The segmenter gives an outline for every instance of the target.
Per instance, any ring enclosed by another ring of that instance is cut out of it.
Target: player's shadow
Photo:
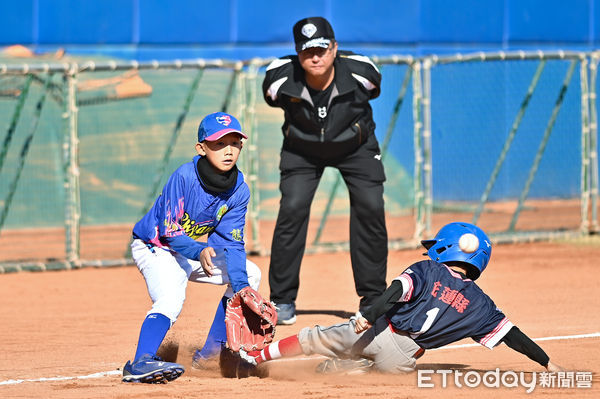
[[[298,310],[297,308],[296,313],[298,315],[314,315],[318,314],[323,315],[330,315],[338,317],[344,319],[348,319],[356,314],[354,313],[345,311],[337,310]]]

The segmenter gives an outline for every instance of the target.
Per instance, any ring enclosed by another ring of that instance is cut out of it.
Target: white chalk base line
[[[110,376],[114,376],[121,375],[122,371],[120,370],[112,370],[110,371],[100,372],[82,376],[69,376],[47,377],[32,379],[24,379],[0,381],[0,385],[13,385],[28,382],[46,382],[100,378]],[[578,339],[595,338],[600,337],[600,332],[595,332],[595,333],[572,335],[555,336],[549,337],[534,338],[533,341],[540,341],[563,340]],[[468,344],[451,345],[429,350],[440,350],[457,349],[473,347],[480,347],[481,345],[477,343]],[[312,357],[280,359],[272,361],[275,362],[306,360],[313,360],[320,357],[312,356]]]

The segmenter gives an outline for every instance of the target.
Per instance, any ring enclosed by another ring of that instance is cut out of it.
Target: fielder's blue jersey
[[[491,349],[500,342],[513,325],[497,307],[491,299],[471,280],[463,277],[444,264],[429,260],[414,263],[395,279],[401,281],[404,293],[397,304],[385,314],[394,328],[409,333],[416,343],[425,349],[437,348],[468,337]]]
[[[180,236],[188,236],[190,246],[203,245],[193,240],[208,234],[207,245],[216,248],[228,248],[228,272],[233,289],[237,291],[247,285],[246,260],[244,241],[245,217],[250,196],[249,190],[242,173],[238,171],[237,181],[234,187],[222,193],[214,193],[207,190],[204,186],[198,173],[197,166],[199,156],[195,156],[193,161],[183,164],[170,176],[161,193],[148,213],[134,226],[133,233],[136,237],[152,245],[170,249],[165,238]]]

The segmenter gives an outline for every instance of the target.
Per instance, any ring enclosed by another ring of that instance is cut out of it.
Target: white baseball
[[[466,233],[461,236],[459,240],[459,246],[462,251],[466,253],[472,253],[476,251],[479,247],[479,241],[477,237],[473,234],[469,233]]]

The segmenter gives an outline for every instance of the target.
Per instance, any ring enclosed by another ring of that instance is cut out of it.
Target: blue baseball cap
[[[238,120],[231,115],[223,112],[218,112],[207,115],[201,122],[198,129],[198,142],[207,141],[215,141],[230,133],[238,133],[245,139],[249,138],[241,130],[241,126]]]

